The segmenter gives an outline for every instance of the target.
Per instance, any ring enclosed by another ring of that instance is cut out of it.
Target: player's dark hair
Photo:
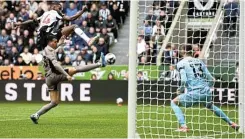
[[[193,56],[193,50],[192,45],[188,44],[184,45],[182,45],[182,49],[185,50],[186,54],[186,55],[191,56]]]
[[[165,48],[167,49],[171,48],[171,44],[167,44]]]
[[[57,37],[53,35],[48,35],[47,37],[47,41],[50,42],[56,39],[57,39]]]

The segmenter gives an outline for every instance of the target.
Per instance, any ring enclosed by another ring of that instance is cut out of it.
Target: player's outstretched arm
[[[71,16],[66,16],[66,14],[63,18],[63,20],[70,21],[74,21],[75,20],[83,14],[87,8],[84,6],[82,10],[78,11],[75,15]]]
[[[181,79],[181,83],[179,89],[178,87],[177,92],[182,93],[184,92],[186,86],[187,76],[186,78],[186,73],[184,69],[180,68],[179,70]]]
[[[15,27],[16,25],[17,27],[20,26],[27,25],[35,22],[35,20],[27,20],[27,21],[20,23],[15,23]]]
[[[59,50],[59,49],[63,49],[64,45],[65,47],[64,39],[65,41],[65,36],[62,36],[59,41],[57,45],[59,47],[55,49],[56,54]]]

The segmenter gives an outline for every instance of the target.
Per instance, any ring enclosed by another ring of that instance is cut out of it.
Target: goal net
[[[134,101],[134,103],[129,102],[129,118],[135,118],[135,121],[129,121],[129,131],[129,137],[136,136],[142,138],[198,138],[202,137],[221,138],[244,138],[244,96],[244,92],[240,92],[243,88],[240,82],[245,80],[238,78],[239,71],[243,72],[242,62],[238,70],[238,63],[243,61],[239,55],[243,54],[244,49],[239,47],[239,28],[242,28],[239,24],[240,20],[244,20],[244,13],[239,13],[239,7],[243,1],[233,0],[179,0],[160,1],[139,1],[135,4],[135,1],[131,1],[131,15],[137,7],[137,38],[130,38],[130,53],[136,52],[136,55],[130,55],[129,66],[130,77],[129,86],[129,101]],[[180,61],[179,54],[179,47],[184,44],[191,44],[193,48],[193,56],[202,59],[207,66],[211,74],[216,79],[214,87],[211,89],[213,94],[212,101],[214,105],[221,109],[229,117],[231,121],[240,125],[240,131],[235,130],[221,118],[215,115],[215,113],[206,108],[201,104],[186,108],[179,105],[184,114],[187,126],[190,130],[187,133],[174,131],[180,127],[174,112],[171,107],[170,102],[177,96],[176,92],[180,81],[180,76],[176,68],[177,61]],[[135,77],[137,79],[137,83],[135,87],[131,84],[135,81]],[[135,101],[133,100],[136,86],[137,88]],[[136,44],[132,44],[132,39],[137,39]],[[131,23],[130,35],[134,29],[132,27],[133,23]],[[132,62],[130,60],[137,60],[137,66]],[[135,67],[136,77],[132,74]],[[137,44],[135,52],[132,47]],[[136,5],[132,9],[132,3]],[[131,22],[136,21],[130,18]],[[134,105],[136,100],[136,107]]]

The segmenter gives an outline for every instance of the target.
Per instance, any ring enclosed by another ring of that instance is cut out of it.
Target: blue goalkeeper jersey
[[[181,84],[179,90],[180,92],[184,92],[184,90],[186,87],[188,92],[192,90],[206,88],[204,87],[209,87],[213,85],[213,78],[207,68],[205,64],[199,59],[191,57],[186,57],[177,63],[177,70],[179,71],[181,79]]]

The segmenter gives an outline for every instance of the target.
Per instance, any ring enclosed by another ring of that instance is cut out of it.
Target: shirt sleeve
[[[62,19],[64,15],[64,14],[60,12],[56,12],[56,16],[58,19]]]

